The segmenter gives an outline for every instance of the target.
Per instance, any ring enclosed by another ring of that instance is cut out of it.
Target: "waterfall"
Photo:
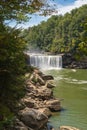
[[[29,55],[30,57],[30,65],[37,67],[41,69],[55,69],[62,68],[62,56],[60,55],[43,55],[39,54],[35,55],[36,54],[31,54]]]

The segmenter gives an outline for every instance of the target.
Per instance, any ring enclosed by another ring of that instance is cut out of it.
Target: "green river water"
[[[50,74],[54,76],[55,80],[56,87],[54,89],[54,93],[55,97],[59,98],[63,98],[62,104],[63,110],[60,112],[58,112],[54,113],[52,117],[50,118],[51,122],[55,128],[56,130],[59,126],[63,125],[67,125],[76,127],[80,129],[81,130],[87,130],[87,70],[85,69],[76,69],[78,70],[72,69],[62,69],[60,70],[54,70],[46,71],[46,74]]]

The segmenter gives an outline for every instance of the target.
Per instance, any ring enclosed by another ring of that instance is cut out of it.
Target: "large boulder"
[[[50,89],[44,86],[41,87],[37,86],[39,87],[34,86],[31,82],[29,86],[28,84],[26,87],[27,92],[33,94],[34,97],[36,97],[40,98],[44,100],[45,99],[50,99],[53,95],[53,91]]]
[[[45,81],[41,78],[43,77],[41,76],[37,73],[34,72],[31,76],[30,79],[30,81],[34,82],[32,83],[36,85],[37,83],[41,85],[45,85]]]
[[[27,81],[26,86],[26,90],[27,92],[31,92],[36,89],[36,87],[31,81]]]
[[[80,129],[70,126],[60,126],[60,130],[78,130]]]
[[[41,76],[37,75],[37,82],[41,85],[45,85],[45,81],[43,80]]]
[[[52,111],[60,111],[61,109],[61,107],[60,100],[56,99],[50,99],[52,100],[45,101],[46,106]]]
[[[38,112],[39,110],[42,114],[43,113],[48,117],[50,117],[52,115],[51,111],[47,108],[39,108]]]
[[[39,88],[36,96],[44,100],[47,100],[51,98],[52,96],[53,98],[53,91],[50,89],[43,86],[42,88],[41,86],[40,90]]]
[[[19,111],[18,115],[20,120],[27,126],[35,130],[38,130],[44,127],[44,126],[47,122],[48,121],[48,117],[43,113],[42,113],[39,111],[35,109],[31,109],[26,107],[24,110]]]
[[[16,118],[15,120],[14,118],[13,125],[11,128],[11,130],[34,130],[24,125],[23,122],[22,122],[18,119]]]

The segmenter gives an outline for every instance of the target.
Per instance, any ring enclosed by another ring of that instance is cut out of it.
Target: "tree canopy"
[[[26,67],[24,52],[26,48],[26,43],[23,37],[24,36],[20,34],[21,30],[14,27],[14,28],[9,27],[7,23],[12,22],[10,21],[14,21],[17,23],[24,22],[22,21],[26,22],[26,20],[29,20],[29,14],[34,14],[32,13],[40,12],[40,14],[46,14],[54,10],[49,5],[47,1],[43,0],[0,0],[0,95],[4,93],[1,91],[6,91],[6,87],[8,89],[9,87],[17,85],[18,82],[19,84],[19,79],[21,79],[21,76],[24,74],[25,70],[25,65]]]
[[[27,65],[26,65],[24,52],[26,49],[26,43],[23,37],[24,36],[20,34],[21,30],[14,27],[14,28],[9,27],[7,23],[14,21],[17,23],[19,23],[23,21],[26,22],[26,20],[29,20],[29,14],[35,13],[39,11],[40,13],[45,15],[51,11],[52,9],[48,4],[47,0],[43,1],[44,0],[0,0],[0,112],[2,115],[2,117],[6,117],[3,119],[7,121],[8,118],[7,115],[10,116],[10,112],[8,115],[8,111],[9,107],[8,106],[12,107],[12,103],[13,105],[24,93],[24,75],[26,71],[26,69],[25,69]],[[0,124],[0,129],[4,130],[3,129],[5,128],[1,128],[1,121]],[[3,107],[6,108],[4,111]],[[7,114],[6,112],[7,109]]]
[[[0,0],[0,83],[0,88],[6,88],[7,84],[10,84],[9,87],[11,84],[11,81],[17,79],[16,77],[21,74],[25,65],[24,56],[24,51],[26,47],[26,44],[23,38],[20,34],[21,29],[12,28],[8,27],[8,24],[6,24],[6,21],[10,22],[8,21],[15,20],[17,23],[28,20],[29,14],[35,13],[39,11],[40,13],[44,14],[44,12],[48,13],[49,11],[53,10],[49,5],[47,1],[48,0],[42,1],[44,0],[13,0],[15,1],[9,0]],[[3,90],[1,89],[0,89],[1,92]],[[9,79],[9,80],[6,79],[10,78]],[[6,76],[7,74],[7,78]],[[8,82],[5,82],[6,81]]]
[[[39,11],[40,14],[45,14],[50,13],[55,10],[52,8],[54,7],[52,7],[48,4],[48,0],[42,1],[44,0],[13,0],[15,1],[9,0],[0,0],[0,23],[6,20],[15,20],[19,22],[27,19],[28,18],[28,14],[31,14]]]
[[[32,27],[28,29],[23,32],[25,36],[25,39],[31,49],[36,48],[36,47],[42,50],[47,51],[54,53],[68,53],[68,52],[73,54],[74,55],[81,55],[79,56],[87,55],[87,49],[86,51],[87,45],[86,39],[87,33],[86,25],[87,23],[87,14],[86,16],[87,9],[87,5],[85,5],[77,9],[72,10],[71,13],[67,13],[63,16],[61,15],[57,16],[53,16],[46,21],[48,22],[43,22],[37,26]]]

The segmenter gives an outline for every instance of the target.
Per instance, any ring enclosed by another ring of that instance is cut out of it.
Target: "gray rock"
[[[39,129],[44,127],[44,126],[47,122],[48,121],[48,117],[46,115],[35,109],[33,109],[25,108],[25,109],[20,111],[18,115],[19,115],[20,120],[27,126],[35,130],[39,130]]]

